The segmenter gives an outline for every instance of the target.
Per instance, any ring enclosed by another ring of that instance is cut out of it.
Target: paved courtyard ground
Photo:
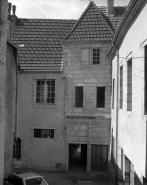
[[[67,173],[68,172],[63,173],[59,172],[36,172],[39,174],[43,176],[49,184],[50,185],[113,185],[110,180],[108,175],[106,174],[97,174],[95,173],[85,174]]]

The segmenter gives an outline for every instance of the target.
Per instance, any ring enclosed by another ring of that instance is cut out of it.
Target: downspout
[[[18,84],[19,74],[18,61],[15,63],[17,63],[16,68],[16,109],[15,107],[16,113],[16,118],[15,116],[16,120],[15,130],[16,132],[16,139],[18,139]],[[17,58],[18,60],[18,57]]]
[[[119,114],[118,116],[119,112],[119,50],[117,47],[117,53],[116,51],[117,55],[117,65],[116,63],[117,67],[117,78],[116,76],[117,80],[117,84],[116,95],[116,164],[115,168],[116,180],[116,185],[117,185],[118,179],[118,135],[119,127],[118,122]]]
[[[67,85],[67,81],[66,76],[63,76],[64,84],[64,130],[66,134],[65,133],[65,137],[66,145],[67,145],[67,131],[66,118],[66,99]],[[68,158],[66,154],[66,167],[68,163],[67,158],[68,160]],[[67,146],[65,147],[67,148]],[[67,152],[65,153],[67,154]]]

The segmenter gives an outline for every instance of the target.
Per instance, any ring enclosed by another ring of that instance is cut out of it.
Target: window
[[[53,79],[51,80],[37,80],[36,83],[36,103],[45,103],[54,104],[55,102],[55,80]]]
[[[147,46],[145,46],[145,56],[144,69],[144,74],[145,72],[144,77],[145,82],[144,93],[144,112],[146,116],[147,114]]]
[[[105,87],[97,87],[97,108],[104,108],[105,106]]]
[[[16,138],[14,139],[13,150],[13,158],[20,159],[21,157],[21,139],[20,138]]]
[[[100,49],[99,48],[96,48],[92,49],[92,58],[93,64],[99,64],[100,62]]]
[[[132,59],[130,59],[127,63],[127,111],[132,111]]]
[[[21,179],[18,177],[17,176],[15,183],[15,185],[23,185],[23,183],[22,179]]]
[[[34,129],[34,138],[54,138],[54,129]]]
[[[81,51],[81,64],[84,65],[88,65],[89,64],[90,54],[90,49],[88,48],[82,48]]]
[[[44,180],[45,179],[40,178],[42,177],[36,177],[38,178],[34,178],[26,179],[25,181],[26,185],[47,185]]]
[[[75,89],[75,107],[83,107],[83,86],[76,86]]]
[[[15,182],[17,177],[15,175],[11,175],[7,177],[5,181],[13,185]]]
[[[112,109],[114,109],[114,98],[115,92],[114,94],[115,88],[115,79],[113,79],[113,83],[112,86],[113,84],[112,91]]]
[[[123,107],[123,66],[121,66],[120,69],[120,109],[124,108]]]

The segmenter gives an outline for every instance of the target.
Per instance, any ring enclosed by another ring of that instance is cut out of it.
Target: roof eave
[[[108,51],[107,56],[108,54],[108,57],[114,58],[115,54],[117,49],[119,49],[121,43],[125,36],[127,31],[128,31],[130,23],[132,23],[132,22],[135,18],[138,12],[142,7],[143,9],[142,5],[144,4],[144,6],[146,2],[142,0],[133,0],[129,3],[128,8],[116,32],[116,34],[115,34],[111,44],[112,45]]]

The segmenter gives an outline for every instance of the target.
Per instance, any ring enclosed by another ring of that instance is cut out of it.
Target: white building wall
[[[119,109],[118,133],[119,137],[118,141],[119,147],[123,149],[125,154],[133,164],[136,175],[140,180],[142,182],[145,175],[146,145],[146,117],[144,114],[144,48],[145,42],[147,45],[147,24],[145,23],[145,19],[147,16],[147,5],[144,8],[136,18],[136,19],[130,27],[120,47],[119,52],[119,66],[123,66],[123,109]],[[132,57],[132,111],[127,111],[127,60]],[[116,63],[117,61],[116,56],[113,61],[113,72],[112,77],[115,76],[116,78],[116,73],[117,67]],[[114,131],[116,126],[115,124],[116,108],[112,112],[112,125]],[[115,86],[115,92],[117,87]]]

